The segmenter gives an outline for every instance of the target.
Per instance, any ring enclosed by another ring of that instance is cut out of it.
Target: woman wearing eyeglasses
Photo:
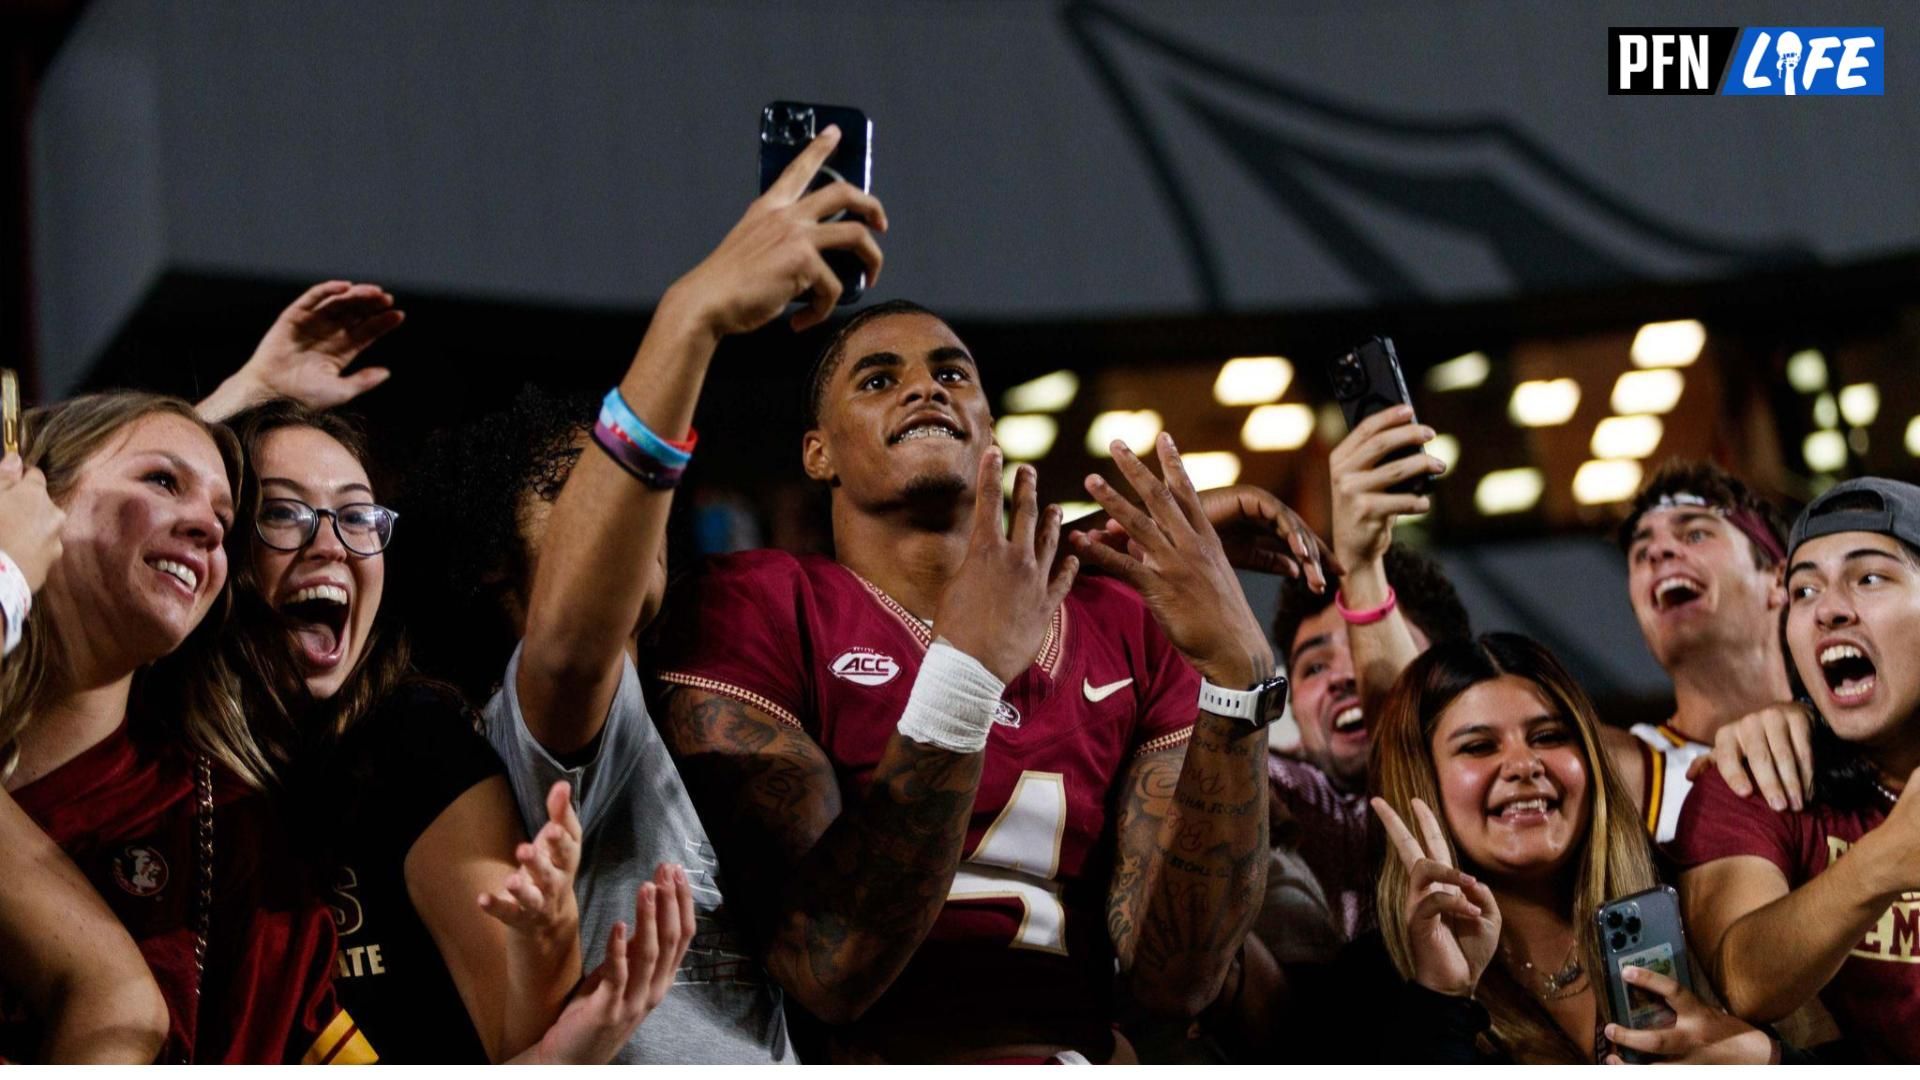
[[[667,876],[640,891],[632,935],[617,926],[607,953],[625,959],[620,977],[606,964],[570,1003],[567,997],[581,974],[577,910],[572,888],[581,834],[565,787],[557,784],[548,801],[550,820],[529,845],[501,764],[455,693],[411,676],[404,636],[380,619],[388,547],[398,514],[376,503],[359,431],[343,419],[277,400],[232,420],[247,454],[239,508],[243,526],[230,534],[240,623],[230,645],[246,678],[247,711],[258,743],[287,780],[289,802],[304,814],[318,854],[335,871],[330,890],[341,945],[334,972],[343,1000],[386,1062],[606,1061],[665,990],[693,931],[690,893]]]

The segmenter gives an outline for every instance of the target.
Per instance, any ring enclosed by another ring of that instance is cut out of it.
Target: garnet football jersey
[[[860,1024],[862,1042],[873,1046],[929,1025],[956,1029],[1010,1014],[1050,1019],[1055,1030],[1107,1030],[1114,957],[1103,919],[1111,857],[1110,812],[1128,764],[1138,756],[1185,743],[1198,712],[1199,677],[1170,644],[1137,594],[1114,580],[1083,576],[1055,614],[1033,665],[1009,685],[995,715],[960,869],[940,918],[906,970]],[[761,551],[718,558],[671,600],[657,668],[660,680],[734,698],[807,733],[821,746],[851,790],[865,790],[902,713],[935,631],[851,570],[827,558]]]

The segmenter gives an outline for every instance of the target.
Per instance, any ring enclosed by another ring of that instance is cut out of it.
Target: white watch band
[[[1261,695],[1259,690],[1229,690],[1203,680],[1199,697],[1199,708],[1210,714],[1256,722],[1259,718],[1257,711]]]

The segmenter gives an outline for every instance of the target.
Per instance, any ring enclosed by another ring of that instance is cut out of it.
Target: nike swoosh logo
[[[1088,680],[1083,680],[1083,691],[1086,698],[1089,702],[1098,703],[1134,682],[1132,678],[1127,678],[1105,685],[1096,687]]]

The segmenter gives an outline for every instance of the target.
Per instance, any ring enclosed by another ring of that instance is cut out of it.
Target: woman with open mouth
[[[164,998],[162,1062],[235,1063],[369,1060],[332,992],[331,919],[317,894],[301,888],[305,876],[264,786],[271,771],[250,738],[232,693],[233,679],[216,646],[230,598],[223,538],[233,524],[232,493],[239,480],[239,451],[230,432],[201,420],[186,401],[123,391],[83,396],[26,415],[26,466],[44,472],[47,493],[62,511],[61,554],[35,598],[24,639],[0,670],[0,755],[12,799],[87,874],[88,883],[125,926]],[[0,1025],[0,1058],[32,1060],[52,1033],[9,1013]],[[85,932],[89,912],[77,908],[66,932]],[[7,965],[26,964],[32,954],[8,949]]]
[[[1635,975],[1634,990],[1663,998],[1676,1020],[1670,1028],[1637,1031],[1606,1022],[1603,952],[1593,917],[1602,904],[1656,885],[1651,852],[1637,810],[1600,744],[1598,717],[1583,691],[1546,648],[1520,635],[1498,633],[1437,646],[1413,661],[1380,710],[1371,774],[1379,796],[1371,801],[1391,841],[1377,889],[1384,950],[1403,985],[1396,1060],[1582,1064],[1617,1061],[1621,1051],[1651,1052],[1666,1060],[1764,1064],[1777,1058],[1770,1035],[1717,1009],[1670,980]]]
[[[549,820],[529,844],[503,770],[456,691],[412,676],[404,636],[379,618],[385,583],[385,555],[398,515],[375,501],[361,433],[339,417],[281,399],[250,409],[233,420],[247,454],[239,528],[231,539],[242,625],[232,641],[256,738],[287,779],[288,804],[301,807],[307,836],[333,874],[332,899],[341,942],[335,968],[341,995],[384,1060],[391,1062],[607,1061],[666,988],[655,973],[674,970],[692,937],[691,893],[668,877],[641,888],[631,937],[619,926],[607,952],[630,962],[618,993],[567,997],[582,974],[573,881],[580,852],[580,828],[564,783],[548,794]],[[611,961],[587,981],[598,990],[612,974]]]

